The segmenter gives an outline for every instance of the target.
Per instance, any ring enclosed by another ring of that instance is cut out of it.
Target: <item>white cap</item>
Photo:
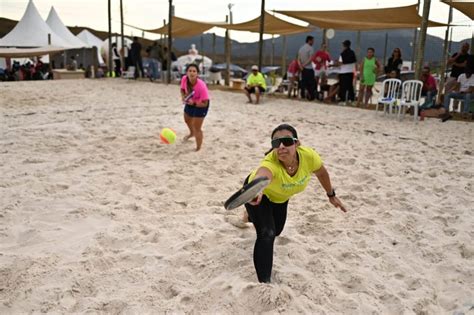
[[[257,70],[258,71],[259,70],[257,65],[253,65],[251,68],[251,70]]]

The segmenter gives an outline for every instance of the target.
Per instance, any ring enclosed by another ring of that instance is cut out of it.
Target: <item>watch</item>
[[[336,195],[335,191],[336,190],[332,189],[331,193],[327,193],[327,196],[330,198],[337,196]]]

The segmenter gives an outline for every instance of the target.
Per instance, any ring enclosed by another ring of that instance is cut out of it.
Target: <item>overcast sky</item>
[[[229,11],[228,3],[234,4],[232,9],[234,23],[243,22],[257,17],[260,12],[260,0],[173,0],[176,16],[203,21],[224,21]],[[96,29],[106,31],[108,27],[107,20],[107,0],[33,0],[42,17],[46,19],[51,6],[54,6],[63,22],[69,26],[86,26]],[[413,0],[346,0],[327,1],[305,0],[266,0],[266,10],[334,10],[345,9],[378,8],[410,5],[417,2]],[[161,27],[164,19],[168,18],[168,0],[122,0],[124,7],[124,17],[125,23],[147,29]],[[17,20],[21,19],[29,0],[0,0],[0,16]],[[453,23],[468,25],[464,27],[454,27],[453,32],[453,40],[471,38],[474,26],[470,19],[454,9]],[[431,0],[430,20],[446,23],[449,11],[449,7],[438,0]],[[112,0],[112,25],[113,31],[120,32],[120,19],[119,6],[120,0]],[[258,40],[258,34],[232,31],[232,38],[242,42],[250,42]],[[429,34],[444,38],[445,28],[430,28]],[[124,32],[128,35],[141,35],[140,31],[126,27]],[[156,34],[145,33],[145,37],[152,39],[159,38]],[[215,32],[219,35],[224,35],[223,31],[214,29],[209,32]],[[420,10],[421,14],[423,4],[422,0]]]

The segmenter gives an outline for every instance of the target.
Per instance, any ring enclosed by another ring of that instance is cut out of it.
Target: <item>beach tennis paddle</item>
[[[196,91],[192,91],[190,94],[185,97],[184,101],[184,105],[186,105],[189,100],[194,96],[195,92]]]
[[[251,182],[245,185],[238,191],[231,196],[227,200],[224,204],[225,210],[231,210],[251,201],[263,191],[266,186],[270,183],[270,179],[266,177],[260,177],[255,179]]]

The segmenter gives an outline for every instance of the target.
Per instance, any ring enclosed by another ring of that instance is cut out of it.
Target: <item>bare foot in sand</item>
[[[187,135],[183,138],[183,141],[188,141],[190,138],[195,137],[191,134]]]

